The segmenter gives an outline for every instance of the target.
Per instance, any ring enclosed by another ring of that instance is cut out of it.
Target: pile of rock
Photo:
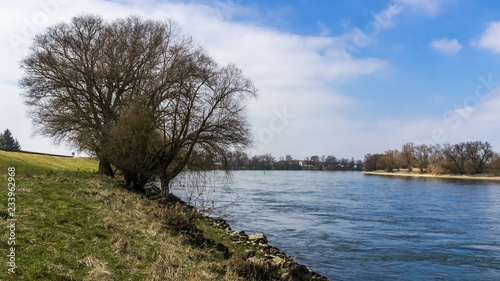
[[[232,238],[234,244],[257,248],[261,254],[257,256],[256,251],[249,249],[245,251],[245,257],[247,261],[256,265],[265,265],[277,271],[282,280],[306,281],[307,280],[328,280],[327,278],[313,271],[306,266],[298,263],[293,259],[297,257],[287,257],[287,255],[274,246],[268,245],[268,240],[264,233],[248,235],[243,231],[233,231],[227,223],[221,218],[208,218],[212,225],[213,226],[223,230]]]

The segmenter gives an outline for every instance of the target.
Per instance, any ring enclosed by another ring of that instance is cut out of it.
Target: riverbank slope
[[[0,242],[3,260],[0,272],[0,280],[19,279],[38,280],[293,280],[327,280],[306,267],[298,264],[274,247],[267,245],[265,235],[248,235],[242,232],[233,232],[224,220],[205,217],[175,198],[168,201],[157,196],[153,189],[146,195],[134,193],[121,187],[121,180],[97,175],[97,161],[90,158],[67,158],[0,151],[0,183],[5,192],[0,192]],[[8,194],[9,182],[15,184],[12,194]]]
[[[391,172],[391,173],[380,170],[371,172],[362,172],[365,174],[369,175],[392,176],[414,177],[431,178],[453,179],[476,180],[481,180],[500,181],[500,177],[491,175],[480,174],[476,175],[446,175],[430,174],[424,173],[422,174],[417,171],[408,172],[408,170],[402,169],[404,170]]]

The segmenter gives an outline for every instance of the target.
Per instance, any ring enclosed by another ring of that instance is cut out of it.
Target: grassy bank
[[[119,180],[97,175],[97,162],[90,158],[65,158],[0,151],[0,176],[2,192],[0,198],[0,243],[1,255],[0,280],[219,280],[252,280],[273,279],[277,276],[292,277],[279,271],[287,265],[293,269],[292,262],[284,256],[279,268],[263,260],[266,255],[267,245],[257,247],[249,243],[235,242],[234,233],[227,226],[217,227],[216,221],[200,215],[188,206],[163,200],[154,200],[122,188]],[[9,245],[11,219],[8,208],[8,167],[15,167],[15,235],[15,245]],[[11,247],[15,247],[15,273],[9,273],[8,256],[11,252]]]
[[[382,170],[367,172],[363,173],[371,175],[393,176],[416,177],[432,178],[455,179],[460,179],[481,180],[487,180],[500,181],[500,177],[498,176],[486,174],[468,175],[449,175],[435,174],[421,173],[416,169],[410,172],[405,169],[401,169],[400,171],[388,172]]]

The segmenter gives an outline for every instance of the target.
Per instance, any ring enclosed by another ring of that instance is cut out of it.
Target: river
[[[389,177],[368,175],[358,172],[288,171],[234,171],[230,183],[224,185],[213,182],[209,186],[219,205],[231,202],[238,194],[239,200],[226,211],[231,215],[225,218],[234,230],[243,230],[248,234],[263,232],[268,237],[270,245],[275,245],[290,256],[298,255],[296,260],[332,280],[500,280],[500,182],[404,177]],[[186,199],[185,189],[173,188],[173,193]]]

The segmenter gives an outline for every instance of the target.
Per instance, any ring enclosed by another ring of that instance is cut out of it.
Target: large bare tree
[[[113,174],[110,163],[123,170],[126,185],[133,189],[140,190],[146,181],[156,174],[160,176],[164,195],[169,193],[169,182],[185,168],[198,169],[202,162],[195,158],[201,155],[209,155],[213,158],[224,158],[229,151],[250,145],[250,129],[245,112],[247,98],[255,95],[256,91],[251,81],[234,65],[220,66],[200,47],[189,37],[182,34],[173,22],[147,21],[137,17],[116,20],[110,23],[97,16],[88,15],[74,18],[70,24],[63,23],[48,29],[46,33],[36,37],[29,56],[20,64],[26,73],[20,83],[26,90],[25,99],[40,133],[62,141],[69,141],[77,147],[100,157],[99,172],[109,175]]]
[[[67,141],[82,151],[86,151],[99,157],[99,173],[113,175],[108,157],[104,152],[110,140],[109,134],[131,99],[145,91],[168,92],[177,77],[179,57],[189,52],[193,45],[189,39],[181,34],[175,24],[169,21],[163,22],[143,20],[137,17],[131,17],[108,22],[96,15],[84,15],[72,19],[71,23],[62,23],[49,28],[45,33],[36,36],[29,54],[20,64],[25,73],[19,84],[26,90],[24,96],[38,133],[51,137],[58,141]]]

